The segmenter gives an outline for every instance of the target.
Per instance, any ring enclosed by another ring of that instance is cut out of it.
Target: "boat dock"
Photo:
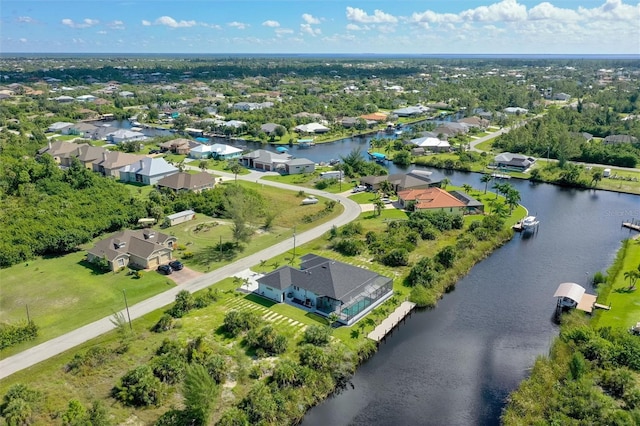
[[[398,324],[411,314],[416,305],[416,303],[405,301],[393,312],[386,318],[372,331],[366,336],[370,339],[379,342],[385,338]]]
[[[622,226],[636,231],[640,231],[640,222],[636,221],[631,221],[633,222],[624,222],[623,221]]]

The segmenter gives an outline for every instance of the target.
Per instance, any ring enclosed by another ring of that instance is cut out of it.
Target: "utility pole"
[[[296,228],[294,225],[293,230],[293,256],[295,259],[296,253]]]
[[[132,326],[129,309],[127,300],[126,296],[126,292],[124,288],[122,291],[123,291],[124,298],[127,314],[128,319],[130,328],[131,332],[132,330]]]
[[[29,307],[28,309],[28,304],[26,304],[26,311],[28,322],[29,323],[31,322],[30,318]]]

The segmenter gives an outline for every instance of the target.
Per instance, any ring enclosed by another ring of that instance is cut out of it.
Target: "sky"
[[[473,0],[322,0],[127,0],[123,1],[93,0],[71,1],[51,0],[2,0],[0,11],[0,53],[139,53],[278,54],[594,54],[640,54],[640,2],[631,0]]]

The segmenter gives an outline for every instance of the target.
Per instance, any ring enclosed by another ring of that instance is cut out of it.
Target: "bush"
[[[363,242],[358,240],[349,238],[345,238],[340,240],[333,244],[333,249],[346,256],[354,256],[362,253],[364,249]]]
[[[147,365],[142,365],[125,374],[120,380],[118,384],[112,389],[112,396],[116,399],[124,404],[139,407],[158,405],[163,401],[165,394],[165,388],[162,382],[158,378],[154,376],[152,369]]]
[[[401,248],[399,249],[395,249],[391,250],[388,254],[384,255],[380,260],[384,265],[392,267],[400,266],[404,266],[408,265],[408,259],[409,257],[407,249]]]
[[[323,346],[328,344],[330,340],[331,334],[331,328],[326,326],[318,325],[310,325],[305,329],[303,340],[307,343],[312,344],[318,346]]]
[[[9,323],[0,324],[0,350],[13,346],[22,342],[35,339],[38,334],[38,327],[32,320],[27,322]]]
[[[326,370],[329,366],[329,357],[323,348],[318,347],[309,344],[305,344],[301,349],[299,354],[300,358],[300,363],[301,365],[309,367],[314,370]]]
[[[173,317],[167,313],[164,313],[158,321],[152,328],[151,330],[154,332],[162,332],[167,331],[173,328],[174,328],[174,323],[175,321]]]
[[[223,321],[223,326],[228,334],[235,337],[242,332],[250,330],[256,327],[260,324],[260,318],[255,314],[251,312],[241,311],[234,311],[227,312]]]
[[[434,263],[431,258],[423,257],[413,266],[406,280],[407,285],[414,287],[420,285],[429,288],[436,282],[438,275]]]
[[[112,352],[101,346],[93,346],[84,353],[79,353],[75,354],[73,359],[66,365],[66,371],[76,374],[81,372],[86,368],[94,368],[103,365],[110,357]]]
[[[173,306],[166,312],[174,318],[180,318],[187,314],[190,310],[194,308],[194,300],[193,296],[190,292],[186,290],[181,290],[176,296],[175,302]]]
[[[259,330],[251,329],[247,335],[247,343],[252,346],[258,349],[262,349],[267,355],[276,355],[286,351],[288,343],[285,336],[277,333],[271,325],[266,325]]]
[[[186,366],[186,363],[183,357],[170,353],[166,353],[155,357],[151,360],[150,365],[153,371],[154,376],[164,383],[173,384],[177,383],[183,379]]]
[[[457,256],[457,252],[454,246],[446,246],[436,254],[435,259],[436,261],[446,268],[451,268],[453,265]]]
[[[601,284],[605,283],[607,278],[602,272],[599,271],[595,273],[593,277],[592,282],[594,286],[597,286]]]
[[[415,303],[419,307],[431,307],[435,306],[437,301],[437,297],[435,293],[431,292],[425,287],[421,285],[416,285],[412,290],[410,295],[409,300]]]

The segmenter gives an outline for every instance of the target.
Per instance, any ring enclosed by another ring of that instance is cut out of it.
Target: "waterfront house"
[[[115,144],[119,144],[123,142],[137,141],[141,141],[147,139],[147,138],[144,134],[140,132],[123,129],[119,129],[108,134],[107,135],[107,140]]]
[[[315,163],[309,159],[303,158],[296,158],[287,161],[283,164],[284,168],[283,172],[286,174],[298,174],[313,173],[315,170]]]
[[[484,211],[484,204],[472,197],[468,194],[462,191],[455,190],[448,192],[460,201],[466,205],[465,214],[482,214]]]
[[[535,158],[519,154],[505,152],[498,155],[494,158],[494,166],[499,169],[516,171],[523,172],[533,165]]]
[[[120,180],[124,182],[144,184],[145,185],[154,185],[161,179],[165,177],[179,172],[178,168],[166,162],[165,158],[155,158],[145,157],[134,163],[123,167],[119,170]]]
[[[243,155],[240,157],[240,161],[245,167],[268,171],[274,171],[279,164],[283,164],[293,158],[290,154],[280,153],[275,153],[267,150],[259,149]]]
[[[358,267],[312,254],[308,254],[301,257],[300,270],[289,266],[284,266],[257,279],[258,285],[257,294],[279,303],[286,303],[325,316],[336,313],[341,324],[350,325],[354,323],[393,294],[393,280],[363,268]]]
[[[296,126],[294,130],[299,133],[306,133],[311,134],[311,133],[315,134],[326,133],[331,130],[327,127],[318,123],[310,123]]]
[[[398,192],[398,200],[401,206],[407,210],[416,210],[443,211],[451,214],[464,215],[467,206],[461,201],[443,189],[432,187],[433,188],[404,190]]]
[[[124,230],[98,242],[87,253],[87,261],[94,263],[103,260],[107,260],[110,270],[115,271],[128,266],[142,269],[153,268],[171,260],[173,248],[177,238],[148,228],[141,230]]]
[[[360,184],[365,186],[372,191],[378,191],[381,187],[383,181],[388,181],[391,183],[393,192],[396,192],[408,189],[420,189],[434,187],[439,187],[444,177],[438,173],[422,170],[413,170],[407,173],[400,173],[388,175],[374,176],[367,176],[360,178]]]
[[[52,124],[47,128],[47,132],[59,133],[63,134],[67,134],[66,131],[68,129],[74,125],[74,123],[68,122],[56,122]]]
[[[448,152],[451,150],[451,146],[449,142],[445,140],[442,140],[436,137],[422,137],[418,138],[412,139],[408,142],[418,147],[422,148],[426,151],[433,152]]]
[[[104,176],[108,177],[112,177],[116,179],[120,179],[120,170],[122,167],[136,163],[145,158],[144,156],[127,153],[119,151],[106,151],[102,153],[102,158],[95,160],[92,164],[93,171],[100,173]]]
[[[629,135],[618,134],[616,135],[612,135],[606,136],[603,140],[603,144],[606,145],[622,144],[627,143],[631,144],[633,143],[637,143],[637,138],[633,136]]]
[[[162,143],[158,145],[162,151],[169,151],[176,154],[183,155],[188,155],[192,149],[200,145],[198,142],[189,139],[183,138],[179,138],[171,140]]]

